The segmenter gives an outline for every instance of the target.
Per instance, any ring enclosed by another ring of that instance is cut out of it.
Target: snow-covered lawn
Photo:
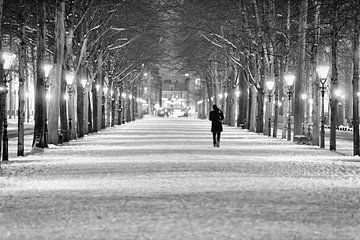
[[[360,239],[360,158],[347,156],[310,146],[300,145],[235,128],[225,127],[220,148],[213,148],[209,121],[186,118],[158,118],[146,117],[145,119],[108,129],[61,146],[51,146],[42,153],[14,159],[10,164],[2,165],[0,179],[0,239],[188,239],[328,239]]]

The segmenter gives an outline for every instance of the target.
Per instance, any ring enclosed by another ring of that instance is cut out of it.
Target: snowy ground
[[[347,156],[310,146],[299,145],[234,128],[225,127],[220,148],[213,148],[208,121],[183,118],[149,118],[108,129],[62,146],[52,146],[43,153],[14,159],[10,164],[2,165],[0,174],[0,239],[137,239],[272,239],[276,240],[305,239],[360,239],[360,158]]]

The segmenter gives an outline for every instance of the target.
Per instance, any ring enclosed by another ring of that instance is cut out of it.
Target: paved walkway
[[[359,158],[345,156],[310,146],[299,145],[234,128],[225,127],[220,148],[213,148],[208,121],[183,118],[149,118],[108,129],[62,146],[52,146],[43,153],[15,159],[9,164],[1,166],[0,179],[0,239],[157,239],[287,239],[347,239],[360,239],[360,167]]]

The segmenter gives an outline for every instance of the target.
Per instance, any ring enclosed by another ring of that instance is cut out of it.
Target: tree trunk
[[[122,123],[122,115],[123,111],[122,104],[123,100],[122,97],[123,89],[122,91],[122,86],[119,86],[118,96],[117,97],[118,101],[117,112],[117,125],[121,125]]]
[[[237,99],[235,93],[235,88],[232,88],[230,92],[230,99],[229,103],[230,102],[229,106],[230,112],[230,126],[235,127],[236,123],[236,115],[235,117],[236,109],[236,101]]]
[[[19,89],[18,96],[19,94],[18,119],[18,143],[17,156],[24,156],[24,132],[25,112],[25,76],[26,54],[26,48],[25,35],[26,31],[25,26],[25,20],[22,14],[22,12],[19,12],[20,32],[20,36],[19,59]]]
[[[261,86],[257,91],[257,97],[256,95],[257,105],[257,110],[256,127],[256,132],[259,133],[263,132],[264,130],[264,120],[263,122],[264,114],[264,96],[263,89]],[[260,82],[262,82],[263,84],[264,78],[261,78]]]
[[[248,110],[247,105],[250,101],[250,100],[248,97],[248,87],[247,83],[245,79],[245,76],[243,71],[242,70],[240,74],[239,89],[240,93],[239,98],[238,104],[239,104],[238,122],[238,126],[242,125],[241,124],[245,125],[245,124],[249,123],[247,117],[248,116],[247,111]]]
[[[35,85],[35,116],[34,118],[35,122],[33,143],[32,145],[33,147],[44,148],[45,144],[44,139],[44,125],[45,121],[44,114],[44,108],[46,107],[45,102],[45,76],[42,67],[44,63],[45,59],[45,0],[37,0],[38,11],[37,14],[37,26],[38,24],[37,31],[38,32],[37,39],[37,56],[36,67],[37,77]]]
[[[353,86],[353,95],[352,93],[353,99],[353,154],[356,155],[360,155],[359,132],[359,99],[357,94],[359,90],[359,55],[360,53],[359,48],[360,26],[360,8],[357,4],[357,13],[355,17],[354,35],[353,44],[353,78],[352,82]]]
[[[77,110],[78,136],[80,138],[84,136],[84,95],[85,89],[79,81],[77,84],[77,93],[78,91],[77,97],[77,101],[78,105],[77,106]],[[80,78],[81,80],[84,76],[84,74],[83,67],[81,67],[80,74],[81,77]]]
[[[60,118],[61,132],[64,143],[69,141],[69,135],[68,130],[69,132],[68,119],[67,106],[67,102],[64,96],[66,95],[66,83],[65,79],[66,69],[65,62],[63,62],[62,67],[61,75],[60,90]]]
[[[134,119],[134,109],[133,94],[133,85],[131,82],[130,86],[130,90],[129,93],[130,93],[132,97],[130,98],[129,99],[129,116],[130,121],[133,121]]]
[[[336,150],[336,136],[337,116],[337,110],[338,100],[335,94],[335,91],[338,85],[337,72],[337,52],[338,30],[337,24],[338,18],[338,9],[335,3],[332,7],[333,7],[333,12],[331,15],[331,67],[331,72],[330,93],[331,97],[330,104],[331,111],[330,134],[330,150]]]
[[[282,109],[283,118],[282,123],[283,123],[282,130],[283,128],[282,135],[282,139],[286,139],[287,137],[287,131],[291,131],[291,129],[288,129],[287,125],[288,117],[290,117],[291,112],[288,112],[290,102],[288,100],[287,93],[288,89],[284,83],[282,90],[285,97],[284,98]],[[286,45],[286,52],[290,51],[290,38],[291,14],[291,1],[289,0],[287,2],[287,8],[286,29],[286,37],[287,35],[285,47]],[[289,59],[288,53],[286,53],[283,59],[281,59],[280,68],[280,75],[283,82],[284,82],[284,73],[288,73]]]
[[[308,0],[302,0],[300,5],[299,28],[299,50],[298,61],[297,78],[295,82],[294,101],[294,135],[301,135],[303,130],[302,126],[305,120],[304,113],[304,105],[300,95],[305,93],[305,60],[306,40],[307,18],[308,4]]]
[[[93,102],[92,109],[92,130],[93,132],[97,132],[98,130],[98,100],[99,100],[98,96],[98,92],[96,88],[96,85],[100,83],[98,83],[98,76],[96,79],[97,81],[93,81],[92,84],[92,90],[91,88],[92,94],[92,104]]]
[[[280,80],[281,78],[279,72],[280,65],[278,59],[276,58],[274,58],[274,66],[276,63],[277,67],[276,68],[274,67],[275,84],[274,88],[274,111],[273,128],[273,132],[272,136],[275,138],[277,138],[278,123],[279,107],[279,93],[281,88],[282,90],[282,87],[280,83],[281,82]],[[278,72],[275,72],[276,71]]]
[[[76,103],[77,109],[76,111],[77,115],[77,128],[78,126],[77,132],[79,137],[83,137],[85,133],[85,126],[87,126],[87,121],[85,121],[85,116],[87,116],[85,112],[86,107],[85,104],[86,99],[87,83],[83,86],[82,82],[85,78],[87,82],[86,65],[86,52],[87,42],[84,37],[86,29],[83,27],[80,34],[79,39],[80,44],[82,47],[79,58],[78,62],[79,68],[78,78],[76,82],[77,90],[77,105]],[[84,52],[83,49],[84,49],[86,50]]]
[[[69,18],[69,27],[67,30],[68,33],[66,37],[66,44],[65,59],[66,73],[71,73],[75,74],[73,68],[73,48],[74,30],[74,26],[73,21],[75,9],[73,8],[75,7],[73,2],[70,3],[69,15],[68,20]],[[72,86],[68,86],[68,126],[69,130],[68,131],[68,135],[69,139],[75,139],[76,137],[76,129],[77,127],[75,115],[75,105],[74,103],[76,98],[77,90],[75,86],[76,86],[76,80],[74,79]]]
[[[25,64],[25,72],[26,76],[25,83],[25,89],[26,93],[28,93],[29,93],[29,83],[30,79],[29,74],[30,76],[28,65],[29,67],[29,64]],[[27,94],[26,98],[26,122],[29,123],[30,121],[30,100],[28,94]],[[28,46],[27,52],[29,51],[29,47]],[[30,61],[29,57],[28,60]]]
[[[98,83],[100,87],[99,86],[98,97],[98,101],[97,108],[98,106],[97,113],[97,121],[98,125],[97,126],[97,130],[99,131],[103,128],[105,128],[105,122],[104,107],[104,99],[103,95],[104,81],[103,62],[103,53],[101,49],[100,52],[98,56]]]
[[[64,53],[65,37],[65,27],[64,23],[65,7],[65,0],[57,0],[56,3],[55,28],[55,39],[54,66],[53,66],[55,74],[54,78],[50,86],[49,92],[51,93],[51,97],[49,101],[49,105],[54,107],[49,107],[48,118],[48,142],[51,144],[58,144],[59,140],[59,135],[58,131],[59,125],[60,103],[64,96],[61,92],[61,86],[63,66]]]
[[[105,94],[106,102],[106,108],[105,106],[106,112],[106,127],[110,127],[111,125],[111,101],[112,95],[111,97],[112,85],[112,80],[108,70],[108,81],[107,85],[108,89],[107,93]]]
[[[287,127],[288,115],[290,114],[288,111],[290,102],[288,100],[287,89],[286,84],[283,84],[283,88],[281,89],[283,92],[284,98],[282,102],[282,139],[286,139],[287,137],[288,125]],[[282,60],[280,64],[280,71],[279,75],[281,79],[284,79],[285,71],[285,62]]]
[[[117,91],[115,91],[113,82],[111,85],[110,96],[110,107],[109,111],[111,111],[111,118],[110,125],[112,128],[115,124],[116,116],[116,101],[115,103],[116,95]]]
[[[1,91],[0,94],[0,157],[1,155],[1,150],[3,134],[3,127],[4,119],[6,115],[5,109],[6,101],[6,93],[5,91]],[[4,74],[3,63],[4,65],[3,58],[0,58],[0,84],[5,90],[6,84],[6,80]],[[0,23],[2,23],[3,15],[3,0],[0,0]],[[0,37],[0,52],[2,52],[2,37]],[[2,24],[0,24],[0,36],[2,36]],[[0,167],[1,165],[1,160],[0,162]]]
[[[317,47],[319,42],[320,32],[320,5],[317,0],[315,2],[314,27],[314,38],[312,48],[311,63],[311,76],[313,88],[312,94],[313,98],[312,117],[312,129],[313,127],[312,136],[312,144],[318,146],[319,146],[320,128],[320,101],[320,85],[317,76],[316,68],[318,64],[318,49]]]
[[[255,86],[252,85],[250,89],[250,98],[249,100],[251,101],[249,110],[250,114],[250,121],[249,130],[253,132],[257,131],[256,130],[257,124],[257,110],[256,106],[257,100],[257,93],[258,93],[255,87]]]
[[[83,108],[84,114],[84,118],[83,122],[84,126],[83,127],[84,135],[87,135],[89,132],[89,99],[89,83],[87,83],[86,88],[85,86],[83,96],[84,106],[84,110]]]

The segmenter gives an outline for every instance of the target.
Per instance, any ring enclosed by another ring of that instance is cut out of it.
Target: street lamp
[[[104,94],[107,94],[108,91],[108,87],[103,87],[103,90]]]
[[[73,82],[75,77],[73,73],[72,72],[68,72],[65,77],[68,88],[69,103],[69,107],[71,103],[72,104]],[[71,140],[72,124],[71,111],[69,111],[69,140]]]
[[[4,92],[5,97],[4,98],[5,100],[3,104],[4,108],[3,125],[4,129],[3,130],[3,156],[2,161],[8,161],[8,135],[7,126],[8,128],[7,120],[7,116],[6,97],[8,91],[7,88],[7,82],[8,82],[6,78],[8,73],[4,75],[4,86],[1,86],[1,91],[5,91]],[[15,60],[16,55],[14,53],[8,52],[3,52],[1,56],[3,61],[3,69],[8,72],[10,71],[14,60]]]
[[[45,113],[45,118],[46,116],[44,123],[44,146],[47,147],[48,147],[48,109],[48,103],[50,99],[50,94],[49,89],[50,83],[49,78],[52,67],[52,65],[50,64],[45,64],[44,63],[43,68],[45,79],[45,96],[46,100]]]
[[[268,135],[270,138],[271,134],[271,103],[272,93],[275,83],[275,81],[273,80],[268,80],[266,83],[266,88],[268,91],[268,110],[267,108],[268,116]]]
[[[292,74],[288,74],[284,76],[285,82],[287,87],[288,101],[288,113],[287,130],[288,128],[287,137],[287,141],[291,141],[291,96],[293,92],[293,87],[295,79],[295,76]]]
[[[325,123],[324,104],[324,97],[326,88],[325,85],[327,78],[328,72],[330,67],[326,65],[322,65],[317,67],[317,71],[319,79],[321,86],[320,86],[322,102],[321,105],[321,119],[320,142],[320,148],[325,148],[325,129],[324,125]]]
[[[84,90],[85,88],[87,83],[87,79],[85,78],[84,78],[80,80],[81,85],[83,88]]]
[[[45,76],[45,78],[47,81],[50,75],[50,73],[52,69],[52,64],[45,64],[43,65],[43,69]]]

